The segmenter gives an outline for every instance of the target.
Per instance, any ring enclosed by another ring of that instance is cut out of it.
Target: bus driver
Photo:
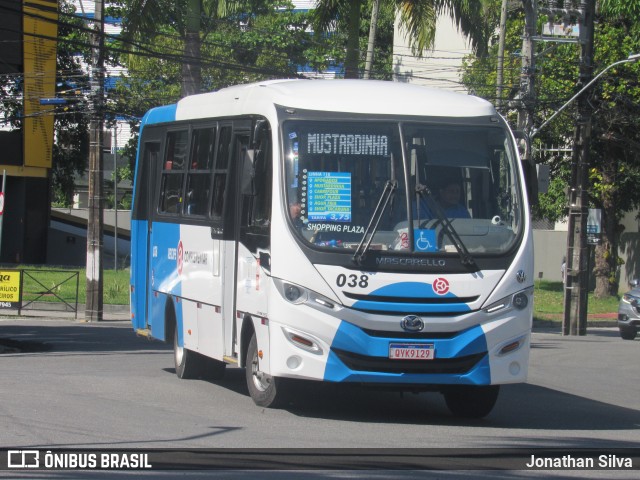
[[[471,218],[468,210],[461,202],[462,189],[458,181],[450,180],[444,183],[444,185],[437,190],[436,200],[442,209],[447,218]],[[420,217],[425,218],[435,218],[436,216],[431,211],[424,197],[419,199]]]

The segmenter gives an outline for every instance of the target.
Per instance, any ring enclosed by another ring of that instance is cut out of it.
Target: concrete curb
[[[40,318],[45,317],[58,319],[63,318],[80,321],[84,320],[86,306],[83,304],[78,304],[77,313],[69,309],[66,305],[58,303],[51,304],[46,302],[38,302],[29,305],[29,307],[21,310],[20,315],[18,315],[18,309],[12,309],[0,310],[0,318],[7,317],[16,317],[21,318],[32,317],[36,317]],[[107,321],[130,320],[130,309],[129,305],[103,305],[103,320]]]

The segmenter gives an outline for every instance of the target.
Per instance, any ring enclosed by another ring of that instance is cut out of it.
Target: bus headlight
[[[529,303],[529,298],[534,288],[530,287],[515,294],[511,295],[491,304],[483,309],[486,313],[492,314],[496,312],[510,308],[514,308],[520,310],[526,309]]]
[[[527,306],[529,302],[528,297],[525,293],[521,292],[513,296],[513,303],[514,307],[521,310],[527,307]]]
[[[292,303],[297,304],[305,302],[307,298],[307,294],[306,290],[301,287],[286,283],[283,285],[284,289],[284,295],[286,299]]]
[[[320,306],[324,308],[333,310],[336,309],[336,302],[301,286],[275,278],[273,280],[276,288],[287,301],[293,304],[297,305],[306,303],[310,306],[316,307]]]

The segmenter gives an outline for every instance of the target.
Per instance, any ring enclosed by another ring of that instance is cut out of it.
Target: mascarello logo
[[[448,280],[445,278],[441,277],[434,280],[432,287],[434,292],[439,295],[444,295],[449,292],[449,288],[450,288]]]

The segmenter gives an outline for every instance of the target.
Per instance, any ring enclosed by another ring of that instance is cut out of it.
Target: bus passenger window
[[[163,174],[162,172],[159,213],[177,214],[181,212],[182,196],[182,187],[188,147],[188,130],[168,132],[167,137],[167,146]]]
[[[192,145],[186,189],[184,214],[191,215],[205,216],[207,213],[207,207],[209,198],[210,182],[210,173],[214,158],[215,139],[216,131],[215,127],[203,129],[194,129],[192,135]]]
[[[159,211],[162,213],[168,213],[175,214],[179,213],[182,200],[182,186],[183,174],[169,174],[163,173]]]

